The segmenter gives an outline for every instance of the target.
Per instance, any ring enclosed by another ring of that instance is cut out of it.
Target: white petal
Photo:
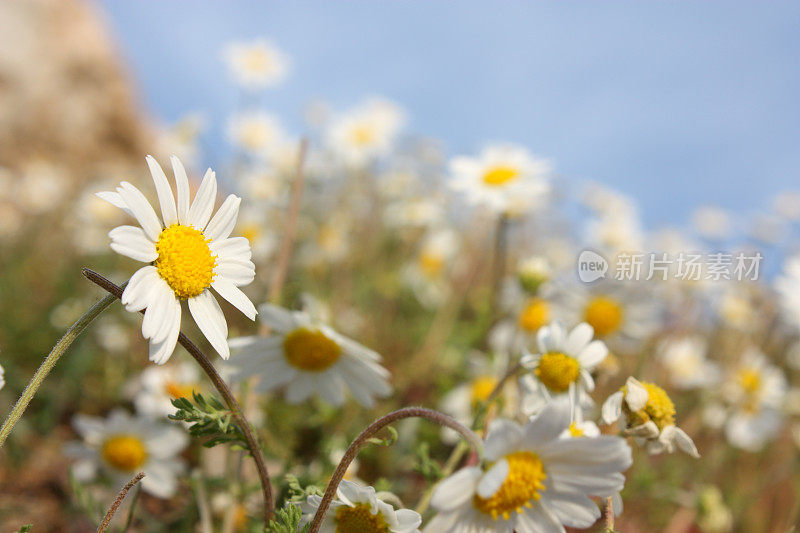
[[[113,229],[109,234],[112,240],[110,247],[116,252],[127,257],[144,262],[152,262],[158,257],[154,242],[150,240],[142,229],[138,227],[125,225]]]
[[[225,279],[219,279],[211,284],[212,288],[223,298],[237,308],[251,320],[255,320],[257,312],[255,307],[249,298],[235,285]]]
[[[609,396],[609,397],[604,403],[602,407],[602,421],[606,424],[611,424],[620,418],[621,414],[621,409],[623,398],[623,391],[618,391]]]
[[[260,320],[272,329],[282,333],[286,333],[296,329],[300,325],[295,317],[296,315],[282,307],[272,304],[266,303],[259,306],[258,310],[260,315]]]
[[[252,282],[255,276],[255,265],[250,261],[222,261],[215,267],[214,272],[220,279],[223,279],[237,286],[242,286],[247,285]]]
[[[629,377],[626,383],[627,389],[625,396],[625,400],[631,411],[638,411],[644,408],[648,399],[648,393],[646,388],[639,381],[632,377]]]
[[[180,331],[181,318],[180,305],[178,302],[178,312],[175,316],[169,332],[163,341],[158,343],[154,342],[150,342],[149,347],[149,360],[158,365],[164,364],[171,356],[174,350]]]
[[[487,460],[494,461],[506,455],[519,447],[523,434],[523,430],[521,426],[511,420],[500,418],[491,422],[485,441],[484,450],[484,454]]]
[[[137,312],[143,309],[149,304],[150,298],[150,294],[159,279],[156,266],[148,265],[141,268],[134,273],[130,279],[121,297],[121,303],[125,306],[127,311]]]
[[[127,182],[122,182],[117,191],[125,202],[127,204],[149,239],[154,242],[158,240],[162,227],[152,207],[143,194],[135,187]]]
[[[227,238],[232,231],[236,223],[241,198],[232,194],[228,196],[203,232],[206,237],[214,240]]]
[[[226,340],[227,334],[227,324],[218,303],[209,291],[205,290],[200,295],[188,299],[189,308],[192,315],[201,331],[206,337],[210,343],[223,359],[228,359],[230,354],[228,345]]]
[[[600,511],[597,505],[585,495],[545,490],[543,494],[542,502],[555,517],[563,524],[570,527],[581,528],[587,528],[593,524],[600,516]]]
[[[570,404],[568,398],[563,397],[553,399],[544,406],[541,411],[524,426],[524,441],[526,449],[536,449],[540,446],[557,438],[570,424]]]
[[[454,509],[465,503],[474,496],[477,485],[482,473],[480,468],[476,467],[468,467],[462,469],[439,483],[435,489],[431,501],[432,506],[441,511],[446,511]]]
[[[163,222],[166,227],[170,226],[178,222],[175,200],[170,186],[166,176],[162,168],[156,160],[149,154],[146,159],[150,172],[155,184],[161,210]]]
[[[582,367],[591,370],[604,360],[608,354],[608,349],[604,342],[599,340],[595,340],[588,344],[579,354],[577,358]]]
[[[394,533],[412,533],[421,525],[422,519],[418,513],[409,509],[400,509],[396,511],[396,516],[398,523],[394,529]]]
[[[594,332],[592,327],[589,324],[585,323],[578,324],[569,334],[566,340],[565,349],[565,353],[574,356],[581,353],[583,349],[592,339]]]
[[[118,192],[104,191],[102,192],[95,193],[96,196],[121,209],[130,215],[133,216],[132,212],[127,205]]]
[[[228,259],[243,260],[248,260],[252,257],[252,253],[249,241],[244,237],[235,237],[212,241],[209,245],[210,250],[222,260]]]
[[[185,225],[189,225],[189,181],[185,169],[179,159],[173,155],[170,159],[172,164],[174,175],[176,182],[177,204],[177,214],[179,223]]]
[[[502,458],[495,463],[481,478],[476,489],[476,493],[482,498],[487,499],[492,497],[500,488],[508,477],[510,470],[510,465],[506,459]]]
[[[196,194],[188,213],[189,219],[189,223],[194,227],[202,231],[208,222],[212,214],[216,198],[217,190],[217,181],[214,172],[209,168],[206,173]]]

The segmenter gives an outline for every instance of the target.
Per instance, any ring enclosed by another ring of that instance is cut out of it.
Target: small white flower
[[[174,494],[177,487],[177,477],[185,466],[178,456],[188,443],[187,435],[178,426],[142,417],[135,417],[121,410],[114,410],[106,419],[78,414],[73,420],[73,426],[84,442],[68,444],[66,453],[77,460],[72,469],[78,480],[87,481],[95,477],[99,468],[106,472],[120,485],[128,481],[138,472],[143,471],[146,476],[141,482],[143,489],[154,496],[167,499]]]
[[[267,156],[283,143],[285,135],[281,126],[276,118],[264,112],[248,112],[235,115],[228,122],[228,137],[235,146],[254,156]]]
[[[461,156],[453,158],[450,164],[450,178],[448,184],[455,191],[463,194],[469,203],[487,206],[493,211],[518,213],[518,203],[523,202],[526,208],[534,208],[540,205],[550,190],[551,165],[548,161],[531,155],[525,148],[509,144],[489,145],[476,157]]]
[[[289,62],[285,54],[264,39],[257,39],[249,43],[238,42],[228,45],[224,54],[229,68],[238,84],[247,90],[259,90],[276,85],[285,79],[288,69]]]
[[[640,445],[644,445],[650,454],[671,453],[677,448],[697,459],[699,454],[691,438],[682,430],[675,426],[675,408],[667,393],[660,387],[652,383],[638,381],[634,377],[629,377],[623,389],[611,395],[602,406],[602,419],[605,424],[611,424],[621,419],[623,434],[634,437]]]
[[[700,236],[713,240],[722,240],[730,236],[733,228],[733,223],[728,212],[719,207],[709,206],[704,206],[695,210],[692,216],[692,223],[694,228]]]
[[[416,257],[402,269],[401,275],[404,282],[410,287],[421,304],[429,308],[435,308],[443,302],[448,294],[449,285],[447,282],[450,269],[459,246],[456,233],[448,229],[437,229],[429,232],[423,239],[416,253]]]
[[[720,382],[720,371],[718,365],[706,359],[707,344],[704,338],[697,336],[687,336],[682,338],[666,339],[660,343],[658,349],[659,359],[669,373],[670,380],[676,387],[686,389],[707,387]]]
[[[371,486],[363,486],[347,480],[342,480],[337,490],[337,494],[321,523],[320,532],[326,533],[416,533],[421,522],[421,516],[414,511],[407,509],[394,510],[393,506],[383,501]],[[322,498],[312,494],[300,507],[304,513],[301,525],[311,522],[319,506]]]
[[[609,436],[563,439],[560,435],[570,427],[570,407],[567,401],[552,401],[535,417],[523,427],[507,419],[497,419],[490,425],[484,445],[486,465],[464,468],[441,482],[435,489],[430,503],[440,513],[429,522],[424,531],[432,533],[490,532],[499,531],[511,533],[565,532],[564,526],[583,528],[591,526],[600,516],[599,507],[589,498],[610,496],[620,491],[624,483],[623,471],[632,464],[630,447],[619,437]]]
[[[340,334],[301,311],[290,311],[271,304],[265,304],[260,307],[261,319],[270,329],[272,335],[268,337],[245,337],[231,340],[231,346],[238,353],[230,362],[233,372],[233,379],[238,381],[254,376],[258,377],[256,388],[261,392],[268,392],[286,384],[286,398],[289,403],[300,403],[315,393],[330,403],[337,406],[344,404],[347,389],[362,406],[370,407],[374,404],[374,398],[388,396],[392,390],[388,382],[389,373],[380,363],[380,356],[375,352]]]
[[[219,305],[209,289],[211,288],[251,319],[255,319],[256,309],[239,287],[253,282],[255,271],[247,238],[229,236],[236,223],[241,199],[233,194],[229,195],[212,218],[217,190],[216,174],[209,168],[190,206],[189,199],[189,182],[184,167],[176,156],[171,158],[177,189],[177,203],[163,170],[153,157],[148,156],[147,160],[157,191],[163,220],[163,224],[143,194],[129,182],[122,182],[115,192],[100,192],[98,196],[132,215],[142,227],[120,226],[110,232],[111,248],[120,254],[148,264],[133,274],[120,300],[129,312],[136,312],[146,309],[142,326],[142,335],[149,340],[149,359],[161,365],[168,360],[173,352],[180,330],[182,310],[180,301],[187,300],[189,309],[198,326],[214,348],[226,360],[229,356],[226,320]]]
[[[200,392],[201,388],[199,383],[200,377],[197,365],[189,362],[182,362],[161,366],[150,366],[145,368],[137,380],[136,386],[137,390],[133,402],[138,413],[147,416],[162,417],[176,413],[176,408],[171,404],[172,400],[183,397],[191,399],[194,392]]]
[[[360,106],[333,120],[326,134],[328,146],[346,163],[353,166],[362,166],[388,153],[405,120],[403,112],[395,103],[382,99],[371,99]]]

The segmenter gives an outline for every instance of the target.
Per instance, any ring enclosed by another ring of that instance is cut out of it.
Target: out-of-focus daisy
[[[439,198],[423,198],[405,198],[397,200],[388,205],[384,213],[384,220],[390,227],[431,227],[441,223],[444,218],[443,201]]]
[[[426,307],[434,307],[442,303],[447,294],[448,289],[447,278],[455,254],[458,248],[458,242],[456,234],[452,230],[440,229],[431,232],[424,237],[414,260],[403,269],[402,276],[405,282],[413,291],[418,300]]]
[[[538,353],[525,355],[522,360],[523,366],[533,372],[523,377],[523,382],[527,383],[533,394],[525,399],[526,412],[535,412],[553,396],[569,393],[573,406],[583,401],[587,392],[594,390],[594,381],[591,375],[592,370],[603,361],[609,352],[603,341],[593,340],[593,328],[585,323],[581,323],[568,332],[561,324],[557,322],[540,329],[537,335]]]
[[[679,388],[687,389],[707,387],[717,383],[720,378],[720,371],[718,365],[706,359],[707,344],[704,338],[696,335],[677,338],[671,338],[663,340],[658,347],[659,360],[668,372],[671,383]]]
[[[784,318],[787,323],[800,330],[800,254],[789,257],[785,262],[783,266],[783,271],[774,284],[776,290],[778,294]]]
[[[591,526],[600,516],[599,508],[589,497],[610,496],[620,491],[624,483],[623,471],[631,465],[631,450],[622,438],[610,436],[564,439],[560,435],[571,426],[569,402],[553,401],[523,427],[507,419],[497,419],[490,425],[485,442],[485,465],[464,468],[443,481],[435,488],[431,503],[440,512],[424,528],[429,533],[485,532],[498,531],[524,533],[536,533],[541,531],[564,532],[564,526],[583,528]]]
[[[449,165],[450,171],[449,185],[454,190],[465,195],[466,200],[473,204],[484,205],[495,211],[504,212],[513,206],[519,199],[527,201],[530,207],[535,207],[541,203],[550,189],[549,177],[551,172],[551,166],[548,161],[532,156],[525,148],[514,145],[504,144],[488,146],[476,157],[461,156],[453,158]]]
[[[246,337],[230,340],[238,356],[230,361],[234,380],[242,380],[257,375],[256,389],[263,393],[285,385],[287,402],[300,403],[315,393],[331,404],[338,406],[344,403],[347,389],[362,406],[371,407],[374,403],[374,397],[386,397],[391,391],[388,381],[389,373],[379,362],[381,358],[377,353],[339,334],[329,327],[314,320],[309,314],[299,311],[291,311],[269,304],[264,304],[260,307],[261,319],[270,329],[272,335],[268,337]]]
[[[521,260],[518,265],[516,273],[519,284],[524,291],[530,294],[537,294],[541,286],[552,277],[552,266],[546,257],[539,255],[534,255]]]
[[[712,206],[704,206],[695,210],[692,216],[692,224],[696,232],[702,237],[712,240],[723,240],[729,237],[733,228],[733,224],[730,216],[728,212],[721,208]]]
[[[285,79],[288,69],[289,61],[286,55],[265,39],[261,38],[248,43],[243,42],[231,43],[225,49],[225,58],[229,68],[237,83],[244,88],[250,90],[258,90],[276,85]]]
[[[251,112],[234,115],[228,122],[228,136],[232,144],[250,154],[256,156],[265,157],[282,142],[285,136],[281,126],[276,118],[264,112]]]
[[[737,365],[733,367],[722,387],[723,398],[730,407],[731,413],[726,423],[726,436],[732,445],[751,451],[756,451],[762,448],[764,444],[775,436],[781,425],[782,419],[781,413],[787,390],[786,378],[780,369],[768,361],[764,354],[752,347],[746,351]]]
[[[696,503],[697,513],[696,523],[704,533],[727,533],[733,530],[734,522],[733,514],[726,505],[721,492],[718,487],[712,485],[708,485],[701,488],[697,495]]]
[[[176,157],[171,157],[177,188],[177,204],[165,174],[154,158],[148,156],[147,161],[157,190],[163,221],[163,225],[143,194],[129,182],[122,182],[115,192],[102,192],[97,195],[132,215],[142,227],[120,226],[110,232],[111,248],[119,254],[150,264],[138,270],[131,278],[121,298],[128,311],[137,312],[146,309],[141,332],[149,342],[149,359],[161,365],[168,360],[174,350],[181,324],[181,301],[186,300],[190,311],[200,329],[217,352],[226,360],[229,356],[226,320],[219,305],[209,289],[213,288],[217,293],[254,321],[256,313],[255,307],[238,287],[249,284],[254,278],[255,272],[248,240],[242,237],[229,237],[236,223],[241,198],[230,194],[212,218],[217,190],[217,181],[213,171],[207,170],[193,202],[189,204],[189,182],[184,167]]]
[[[145,368],[137,380],[136,391],[133,402],[138,413],[149,416],[161,417],[176,413],[176,408],[171,404],[172,400],[183,397],[191,399],[194,392],[200,392],[199,380],[200,376],[197,366],[188,362],[179,362],[181,363]]]
[[[242,211],[237,224],[237,230],[240,235],[248,240],[251,246],[254,262],[265,261],[276,250],[278,243],[278,237],[273,230],[273,226],[269,221],[268,217],[269,211],[256,205],[252,205]]]
[[[800,220],[800,192],[794,191],[785,191],[775,196],[773,200],[773,207],[776,213],[785,219],[793,222]]]
[[[675,425],[675,410],[673,402],[662,388],[652,383],[639,381],[633,377],[629,377],[624,387],[610,396],[602,406],[602,418],[604,423],[611,424],[621,419],[623,434],[635,437],[639,445],[645,445],[650,454],[671,453],[677,448],[694,457],[700,457],[691,438],[681,429]]]
[[[158,140],[158,153],[165,156],[170,154],[174,154],[182,161],[191,168],[197,163],[199,149],[198,146],[198,140],[204,129],[205,125],[204,117],[198,113],[191,113],[181,118],[175,123],[163,128],[159,133]]]
[[[395,103],[382,99],[371,99],[358,107],[333,120],[327,132],[327,141],[329,146],[335,154],[351,165],[360,166],[386,154],[390,149],[405,120],[402,110]]]
[[[419,514],[409,509],[396,509],[379,498],[373,487],[360,485],[343,479],[337,490],[337,495],[323,519],[320,529],[321,533],[412,533],[417,532],[422,520]],[[303,512],[302,525],[309,523],[318,509],[322,498],[317,495],[311,495],[300,505]]]
[[[188,442],[187,434],[178,426],[146,418],[132,416],[120,409],[110,413],[106,419],[77,414],[73,421],[73,426],[82,439],[82,443],[70,443],[66,453],[76,459],[73,469],[75,476],[82,481],[93,480],[99,468],[109,475],[120,485],[128,481],[138,472],[142,471],[147,475],[141,482],[143,490],[157,497],[168,498],[174,494],[177,487],[177,477],[185,466],[178,456]]]

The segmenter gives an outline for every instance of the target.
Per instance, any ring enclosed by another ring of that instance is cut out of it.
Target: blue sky
[[[170,122],[191,111],[202,110],[209,119],[212,154],[224,154],[223,121],[237,105],[237,91],[222,65],[220,50],[229,41],[266,36],[291,56],[293,64],[288,81],[267,93],[264,105],[296,133],[302,133],[302,110],[308,101],[321,98],[342,109],[370,95],[384,95],[401,103],[409,115],[411,132],[442,139],[449,154],[477,151],[488,140],[514,141],[553,159],[560,173],[576,184],[588,179],[606,183],[638,199],[646,223],[682,225],[695,207],[710,202],[745,214],[767,207],[775,192],[800,188],[800,2],[678,1],[582,2],[460,1],[211,1],[187,0],[157,1],[96,0],[105,10],[140,88],[143,104],[157,118]]]

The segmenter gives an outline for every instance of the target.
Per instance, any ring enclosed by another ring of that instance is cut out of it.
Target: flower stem
[[[179,334],[178,341],[198,363],[209,378],[231,411],[232,416],[244,435],[250,454],[255,462],[261,483],[264,500],[264,515],[265,523],[269,523],[269,519],[272,513],[274,504],[269,476],[264,461],[263,455],[249,423],[246,419],[234,395],[217,371],[213,364],[197,346],[182,333]],[[110,293],[115,298],[121,298],[123,289],[101,275],[85,267],[82,272],[85,277]]]
[[[119,507],[129,491],[132,488],[145,476],[145,472],[139,472],[136,476],[126,483],[126,484],[120,491],[118,495],[107,512],[96,533],[103,533],[106,531]]]
[[[613,501],[613,497],[609,496],[607,499],[605,509],[605,533],[614,533],[614,516]]]
[[[115,296],[107,295],[93,305],[72,325],[55,345],[39,367],[0,428],[0,447],[2,447],[15,425],[19,420],[44,380],[67,349],[73,342],[93,320],[116,300]]]
[[[479,454],[482,449],[482,441],[475,433],[449,416],[434,410],[416,407],[409,407],[392,412],[378,419],[365,429],[349,446],[333,474],[311,523],[309,533],[318,533],[323,519],[332,502],[335,493],[345,474],[347,469],[359,452],[373,436],[387,426],[401,419],[415,417],[428,419],[440,425],[448,427],[460,433]]]

